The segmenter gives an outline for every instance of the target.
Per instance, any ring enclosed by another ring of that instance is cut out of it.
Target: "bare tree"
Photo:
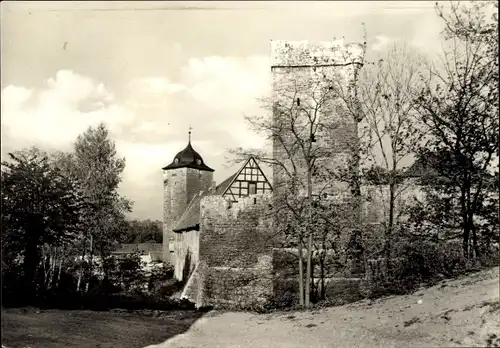
[[[342,185],[343,177],[350,158],[332,143],[332,133],[343,127],[350,130],[345,134],[353,135],[353,123],[346,122],[335,113],[341,100],[335,96],[333,88],[321,74],[314,78],[305,78],[292,74],[286,74],[281,77],[275,88],[276,96],[261,99],[263,108],[272,113],[273,118],[266,115],[245,117],[252,129],[274,143],[273,153],[240,149],[232,151],[240,158],[251,155],[260,161],[273,166],[276,197],[274,214],[279,218],[281,230],[289,243],[295,244],[298,249],[299,275],[299,297],[301,305],[309,306],[312,272],[313,237],[317,222],[313,217],[317,210],[314,204],[314,197],[323,194],[331,194]],[[306,251],[306,275],[304,278],[304,247]],[[348,139],[341,139],[347,143]]]
[[[405,189],[403,178],[403,170],[411,161],[423,134],[420,130],[416,99],[422,85],[420,75],[424,67],[424,59],[405,45],[399,46],[394,45],[388,52],[381,57],[376,64],[366,67],[360,77],[358,88],[358,100],[363,118],[361,122],[362,130],[360,135],[364,156],[365,177],[368,184],[375,184],[382,197],[386,195],[385,187],[388,188],[388,207],[383,207],[386,218],[383,222],[385,234],[385,241],[384,252],[386,259],[390,260],[392,236],[397,217],[396,204],[397,200]]]
[[[435,189],[455,193],[458,197],[461,222],[463,254],[470,258],[473,250],[476,256],[479,252],[477,241],[475,218],[482,206],[486,195],[485,188],[491,175],[487,172],[492,169],[493,161],[499,156],[498,85],[498,2],[475,2],[471,4],[452,3],[447,13],[436,3],[436,11],[446,24],[443,33],[445,41],[444,54],[440,63],[429,67],[427,83],[418,100],[420,113],[428,132],[428,139],[420,150],[420,157],[436,170],[439,176],[446,179],[446,184]],[[498,164],[494,170],[498,173]],[[471,239],[473,248],[469,248]]]

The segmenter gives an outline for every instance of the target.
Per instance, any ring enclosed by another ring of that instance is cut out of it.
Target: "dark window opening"
[[[256,192],[256,183],[249,183],[249,192],[250,196],[251,194],[255,194]]]
[[[300,98],[297,98],[297,106],[300,106]]]

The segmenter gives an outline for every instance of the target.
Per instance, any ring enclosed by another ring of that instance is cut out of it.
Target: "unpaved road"
[[[445,281],[431,288],[420,290],[412,295],[393,297],[372,301],[365,301],[350,305],[309,312],[291,312],[276,314],[259,315],[247,313],[224,313],[212,312],[196,322],[188,331],[162,343],[147,348],[201,348],[229,347],[233,348],[256,347],[290,348],[337,347],[449,347],[458,346],[473,347],[500,346],[500,337],[499,267],[455,280]]]

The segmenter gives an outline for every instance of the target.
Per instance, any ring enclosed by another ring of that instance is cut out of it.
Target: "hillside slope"
[[[247,313],[223,313],[213,312],[198,321],[186,332],[158,345],[149,346],[146,348],[217,347],[349,347],[447,347],[460,346],[471,347],[500,346],[499,267],[466,276],[459,279],[444,281],[437,285],[406,296],[395,296],[374,301],[364,301],[354,304],[310,312],[290,312],[277,314],[259,315]]]

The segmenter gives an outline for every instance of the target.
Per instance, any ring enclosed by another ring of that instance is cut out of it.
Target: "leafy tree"
[[[130,221],[126,221],[123,229],[123,233],[119,238],[120,243],[162,243],[162,222],[157,220],[153,221],[149,219],[145,220],[139,220],[135,219]]]
[[[79,214],[81,210],[81,198],[73,182],[63,176],[58,168],[52,166],[47,154],[35,148],[8,154],[11,160],[2,162],[2,240],[4,253],[11,261],[18,256],[22,257],[24,288],[28,295],[28,299],[32,300],[36,293],[36,281],[37,269],[41,260],[41,248],[45,243],[50,245],[59,246],[74,237],[79,231]]]
[[[426,80],[426,85],[417,99],[419,112],[425,125],[426,138],[419,151],[420,160],[436,170],[438,177],[444,179],[443,185],[432,187],[436,192],[455,197],[458,205],[463,253],[465,257],[478,256],[480,252],[477,227],[475,220],[489,194],[486,185],[490,170],[498,171],[498,166],[493,168],[493,161],[499,156],[498,85],[498,2],[475,2],[471,4],[452,3],[448,13],[436,3],[437,14],[443,19],[445,26],[443,34],[446,45],[442,64],[429,67],[429,76]],[[488,12],[493,13],[488,20]]]
[[[104,275],[108,276],[106,261],[120,233],[121,222],[125,219],[125,213],[131,209],[131,203],[119,195],[117,190],[121,179],[121,175],[125,167],[125,162],[124,158],[118,158],[114,142],[109,137],[108,131],[103,123],[95,128],[89,127],[87,131],[78,137],[75,143],[74,163],[70,165],[81,187],[86,208],[83,212],[83,224],[85,232],[82,236],[83,243],[82,254],[82,260],[89,259],[89,272],[92,273],[94,266],[94,258],[96,254],[101,257]]]

